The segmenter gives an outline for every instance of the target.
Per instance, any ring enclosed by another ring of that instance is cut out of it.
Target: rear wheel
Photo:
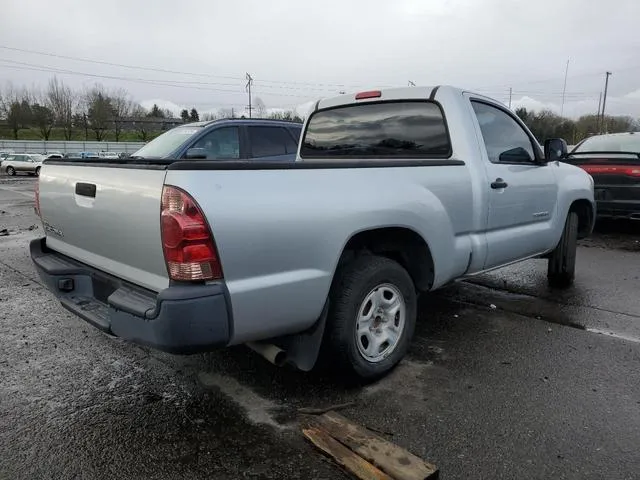
[[[13,167],[9,166],[6,171],[8,176],[14,176],[16,173],[15,169]]]
[[[405,269],[395,261],[383,257],[364,255],[340,269],[332,287],[330,308],[325,339],[325,350],[328,360],[342,371],[346,369],[349,376],[369,381],[381,377],[390,371],[400,362],[407,352],[415,327],[417,306],[415,288],[411,278]]]
[[[549,285],[555,288],[567,288],[573,284],[575,276],[575,270],[578,232],[578,215],[574,212],[569,212],[565,224],[562,236],[559,243],[550,255],[548,263],[548,281]]]

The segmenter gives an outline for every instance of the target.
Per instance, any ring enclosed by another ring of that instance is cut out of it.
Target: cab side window
[[[256,126],[248,128],[249,141],[251,146],[251,157],[256,158],[282,155],[296,153],[297,146],[291,134],[285,129],[281,127]]]
[[[207,160],[228,160],[239,159],[240,155],[240,151],[239,132],[238,127],[221,127],[213,130],[206,134],[190,147],[195,148],[203,149],[207,156]]]
[[[488,157],[492,163],[521,164],[528,164],[535,162],[535,154],[530,137],[517,121],[504,111],[488,104],[472,100],[472,105],[481,130]]]

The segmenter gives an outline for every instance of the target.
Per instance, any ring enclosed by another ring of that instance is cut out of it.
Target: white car
[[[27,173],[30,175],[39,175],[42,164],[45,157],[40,154],[30,154],[12,154],[8,156],[2,161],[1,168],[7,175],[12,176],[16,175],[18,173]]]
[[[118,153],[114,152],[100,152],[99,154],[99,158],[104,159],[119,159],[119,157]]]

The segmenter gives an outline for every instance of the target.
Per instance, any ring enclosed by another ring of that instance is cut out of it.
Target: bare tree
[[[55,119],[55,123],[63,129],[64,137],[67,141],[72,139],[74,121],[74,115],[78,102],[77,96],[70,88],[60,81],[55,76],[49,81],[47,93],[48,104],[52,111]]]
[[[254,108],[259,118],[264,118],[266,113],[266,106],[264,102],[261,98],[255,98],[254,103]]]
[[[203,114],[201,118],[204,121],[212,121],[217,119],[220,118],[217,113],[211,112],[207,112]]]
[[[221,109],[219,112],[219,117],[222,118],[235,118],[235,113],[233,108],[229,109]]]
[[[132,117],[134,118],[134,128],[137,134],[141,141],[147,141],[148,139],[154,124],[154,122],[149,122],[147,118],[150,118],[150,112],[146,111],[141,105],[134,105],[132,113]]]
[[[120,140],[122,129],[127,117],[131,116],[134,106],[126,90],[121,88],[111,91],[109,96],[111,103],[111,108],[114,126],[114,134],[116,142]]]

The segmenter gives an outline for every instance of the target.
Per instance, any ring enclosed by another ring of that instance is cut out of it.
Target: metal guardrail
[[[146,142],[109,142],[87,141],[56,141],[24,140],[0,140],[0,152],[5,151],[12,151],[16,153],[37,153],[60,152],[64,153],[93,152],[100,152],[102,151],[132,153],[144,146]]]

